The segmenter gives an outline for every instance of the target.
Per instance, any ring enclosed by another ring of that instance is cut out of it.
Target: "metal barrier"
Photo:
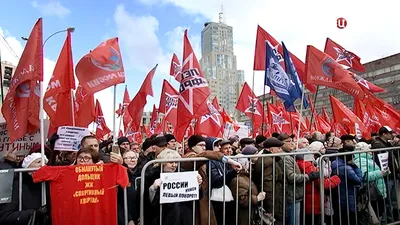
[[[362,218],[360,213],[370,212],[369,209],[352,214],[348,213],[349,209],[349,205],[355,205],[357,210],[359,203],[356,198],[351,199],[340,196],[340,191],[345,192],[347,196],[352,193],[357,193],[359,188],[358,185],[351,186],[352,190],[347,190],[350,182],[346,170],[344,170],[344,176],[340,171],[333,172],[329,177],[324,176],[325,169],[323,164],[325,160],[361,154],[371,154],[388,151],[390,152],[399,150],[399,148],[386,148],[384,149],[376,149],[365,151],[358,151],[321,155],[317,155],[319,159],[317,163],[313,162],[313,166],[318,167],[319,175],[318,180],[314,180],[310,182],[304,179],[299,183],[299,177],[306,174],[305,169],[301,173],[293,174],[287,169],[293,165],[288,163],[292,160],[286,160],[286,157],[291,157],[297,159],[311,154],[316,155],[316,153],[304,152],[282,153],[268,154],[245,156],[232,156],[231,159],[236,159],[245,158],[250,159],[258,158],[261,163],[261,181],[255,185],[260,187],[259,192],[267,191],[266,198],[272,201],[262,201],[257,204],[253,204],[249,199],[247,207],[248,211],[251,212],[253,207],[262,206],[272,210],[268,211],[275,220],[274,224],[288,224],[288,217],[297,224],[337,224],[361,224]],[[178,165],[177,173],[182,170],[189,171],[198,170],[200,165],[206,165],[211,168],[211,160],[204,158],[179,158],[181,159],[163,160],[154,160],[149,162],[144,166],[141,174],[140,195],[140,220],[141,224],[148,224],[145,220],[146,209],[144,206],[144,198],[148,198],[145,194],[146,172],[151,165],[177,161]],[[227,216],[231,216],[235,218],[235,224],[238,224],[239,220],[244,221],[239,215],[241,209],[239,198],[235,197],[235,205],[234,212],[229,214],[232,210],[227,208],[228,205],[224,198],[222,213],[223,217],[222,224],[226,225]],[[266,181],[272,183],[272,190],[265,190],[264,175],[266,168],[264,164],[266,158],[272,158],[272,164],[270,169],[273,173],[268,175],[273,179]],[[207,224],[210,224],[210,217],[213,203],[210,199],[212,190],[211,175],[211,169],[208,169],[207,174],[208,186],[208,190],[205,189],[208,200],[208,219]],[[330,204],[338,205],[340,209],[326,219],[325,218],[326,197],[330,198]],[[247,199],[254,197],[252,190],[253,181],[255,177],[253,169],[255,165],[250,162],[249,169],[249,177],[250,181]],[[341,184],[336,187],[333,182],[328,179],[337,174],[340,179]],[[192,224],[196,224],[196,201],[193,201],[193,217]],[[376,215],[379,218],[383,216],[382,224],[386,224],[385,219],[388,220],[385,207],[385,213]],[[341,208],[341,200],[344,200],[346,206],[347,214],[343,214]],[[163,221],[162,215],[163,205],[160,204],[159,224],[162,225]],[[236,185],[236,195],[233,196],[239,196],[239,179],[236,179],[236,183],[230,186]],[[302,199],[296,199],[296,191],[303,189]],[[249,213],[246,224],[252,224],[253,216]],[[223,185],[229,184],[226,181],[226,172],[224,166],[223,179]],[[391,219],[397,219],[387,224],[400,224],[397,217]],[[387,199],[383,199],[385,206],[389,201],[392,206],[394,201]],[[395,181],[391,186],[396,190],[398,185]],[[301,161],[294,160],[294,169]],[[284,163],[276,163],[278,157],[282,159]],[[283,179],[276,177],[281,170]],[[400,212],[400,207],[393,207],[394,211]],[[339,197],[334,199],[334,192],[338,192]],[[288,192],[292,192],[292,198],[288,199]],[[314,196],[319,196],[319,202],[314,200]],[[397,162],[400,162],[399,154],[396,155]],[[311,208],[311,212],[306,212],[306,207]],[[396,177],[397,171],[392,171],[393,176]],[[280,202],[283,203],[281,208],[276,204]],[[359,169],[364,168],[360,161]],[[292,191],[288,190],[288,186],[293,187]],[[281,218],[275,217],[281,212]],[[283,193],[283,196],[276,195],[276,193]],[[296,189],[296,187],[300,185],[303,187]],[[389,185],[386,179],[385,185]],[[397,202],[397,195],[394,200]],[[392,157],[391,161],[396,161]],[[323,185],[325,181],[328,185]],[[349,201],[354,199],[354,203]],[[303,207],[299,208],[300,203]],[[341,189],[345,186],[345,190]],[[350,217],[354,214],[354,218]],[[370,220],[367,224],[371,224]]]
[[[319,185],[321,197],[320,199],[321,211],[321,215],[324,215],[325,207],[325,197],[332,198],[337,197],[339,202],[333,210],[338,212],[338,216],[330,216],[327,222],[324,216],[321,217],[321,224],[336,224],[337,218],[340,224],[362,224],[367,219],[369,224],[400,224],[399,218],[400,212],[399,196],[400,192],[398,184],[399,179],[397,175],[400,168],[399,164],[400,160],[399,147],[393,147],[389,148],[372,149],[365,151],[356,151],[339,153],[322,155],[319,162],[320,174],[320,181]],[[345,167],[342,172],[338,166],[332,173],[345,178],[340,181],[345,184],[344,197],[342,191],[343,187],[339,186],[335,193],[332,193],[332,189],[329,189],[329,193],[326,197],[323,183],[324,173],[324,167],[322,164],[326,160],[331,162],[341,160]],[[388,152],[387,166],[389,167],[391,162],[392,167],[390,173],[385,174],[376,162],[378,153],[384,153]],[[381,189],[386,190],[386,198],[383,193],[382,198],[377,200],[371,200],[371,193],[375,195],[375,190],[371,190],[371,188],[379,190],[379,183]],[[361,171],[362,177],[356,174],[362,183],[355,184],[353,180],[349,178],[358,168]],[[359,186],[366,188],[367,194],[359,193]],[[357,200],[364,195],[366,198],[364,203]],[[355,209],[355,213],[349,210],[354,203]],[[346,199],[344,206],[342,203],[342,199]],[[349,198],[352,194],[353,202]],[[390,218],[390,223],[387,222]],[[354,164],[348,163],[349,161]]]
[[[211,168],[211,162],[208,158],[179,158],[179,159],[165,160],[157,159],[159,160],[153,160],[145,164],[142,170],[141,177],[141,184],[140,195],[141,199],[140,204],[140,220],[141,224],[146,224],[144,215],[145,213],[144,202],[145,194],[145,176],[147,168],[151,165],[172,162],[178,162],[178,173],[182,167],[181,163],[193,163],[193,167],[188,169],[188,165],[184,166],[187,171],[191,171],[199,169],[196,165],[197,162],[203,162],[202,166],[207,163],[209,168]],[[259,158],[267,158],[271,157],[274,159],[278,157],[294,157],[306,154],[307,156],[311,153],[297,152],[293,152],[291,153],[282,153],[268,154],[245,156],[234,156],[230,157],[231,159],[248,158],[246,159]],[[212,185],[211,180],[211,169],[208,169],[208,190],[206,190],[206,193],[211,193],[211,189]],[[210,219],[211,203],[210,196],[206,196],[208,197],[208,224],[210,224]],[[235,224],[238,224],[238,208],[239,202],[236,197],[235,207],[236,215],[236,220]],[[193,201],[193,220],[192,224],[195,224],[195,205],[195,201]],[[223,207],[222,214],[225,215],[226,209],[226,202],[224,198],[223,203]],[[275,159],[272,164],[273,175],[275,174],[276,164]],[[285,170],[286,164],[283,164],[284,176],[292,176],[295,178],[292,174],[287,175]],[[250,182],[249,195],[251,200],[252,192],[252,182]],[[223,186],[226,186],[225,167],[224,167]],[[250,213],[253,204],[249,200],[248,205],[249,211]],[[264,171],[262,168],[261,173],[261,181],[263,183]],[[275,184],[273,184],[272,196],[274,196],[275,192]],[[251,224],[251,216],[249,212],[248,223]],[[296,190],[296,182],[293,182],[293,190]],[[225,224],[226,217],[224,215],[222,225],[226,225]],[[264,159],[261,162],[261,167],[264,168]],[[162,206],[160,203],[160,215],[162,215]],[[251,171],[253,166],[251,162],[250,164],[249,171]],[[252,180],[252,173],[249,173],[250,181]],[[236,187],[240,186],[239,185],[239,181],[237,178]],[[160,225],[162,225],[162,216],[160,216]],[[264,192],[263,185],[261,185],[261,192]],[[285,181],[283,187],[285,192],[286,183]],[[273,183],[275,183],[275,175],[273,177]],[[271,215],[274,216],[274,209]],[[283,224],[285,224],[285,220],[282,220]],[[261,206],[263,207],[263,202],[261,202]],[[283,203],[283,207],[287,206]],[[293,209],[294,213],[297,211]],[[303,185],[306,183],[303,181]],[[293,201],[296,202],[295,198]],[[223,197],[225,198],[225,193]],[[272,197],[273,201],[275,199]],[[238,196],[238,193],[235,194]],[[298,164],[294,165],[294,167]],[[161,171],[162,173],[162,166]],[[305,173],[301,174],[304,175]],[[274,201],[273,204],[274,207]]]
[[[297,158],[316,153],[304,152],[280,153],[244,156],[232,156],[231,159],[240,159],[244,158],[250,160],[258,158],[258,163],[249,163],[249,187],[246,204],[244,208],[248,210],[247,224],[252,224],[252,208],[264,207],[275,221],[271,224],[286,224],[289,217],[293,220],[302,219],[294,224],[318,224],[325,224],[330,225],[337,224],[359,224],[365,215],[365,211],[359,211],[357,199],[359,184],[350,184],[348,171],[336,167],[336,171],[332,171],[332,175],[338,175],[342,184],[333,189],[331,183],[327,189],[324,183],[330,176],[326,176],[324,162],[332,163],[341,159],[347,166],[347,157],[357,157],[363,154],[372,154],[373,162],[377,153],[388,152],[392,165],[400,169],[400,152],[398,147],[371,150],[319,155],[319,163],[314,165],[319,168],[319,181],[308,182],[304,178],[300,183],[298,177],[305,176],[306,172],[304,170],[300,173],[293,174],[287,168],[292,166],[288,157]],[[145,164],[141,172],[141,176],[134,181],[134,186],[137,187],[137,183],[140,178],[140,224],[144,225],[146,210],[144,206],[145,195],[146,171],[151,165],[172,162],[178,162],[177,172],[183,171],[195,171],[204,166],[208,167],[207,175],[208,185],[205,195],[208,201],[207,224],[211,224],[212,207],[214,203],[210,200],[212,189],[211,159],[203,158],[181,158],[166,160],[153,160]],[[375,213],[379,224],[400,224],[399,218],[400,212],[400,190],[400,185],[398,177],[399,171],[394,170],[389,174],[382,174],[386,191],[386,198],[382,198],[383,210],[379,202],[376,207],[369,202],[367,212],[371,214],[371,207],[379,210]],[[234,209],[230,208],[225,200],[225,191],[224,187],[222,214],[222,225],[229,224],[226,220],[230,216],[234,217],[236,225],[243,220],[240,216],[242,198],[239,202],[239,179],[236,179],[236,183],[229,186],[236,185],[236,193],[231,193],[236,196]],[[19,173],[19,210],[22,211],[22,172],[34,172],[36,169],[14,169],[14,173]],[[266,200],[253,204],[252,199],[254,195],[252,188],[254,184],[260,187],[259,192],[267,192]],[[376,172],[375,168],[377,164],[373,166],[374,171],[369,171],[369,160],[366,164],[360,160],[358,167],[367,178],[367,184],[371,182],[369,172]],[[128,208],[127,189],[124,188],[124,216],[125,224],[128,224]],[[196,201],[192,201],[192,225],[196,224],[196,212],[200,210],[196,208]],[[296,188],[299,184],[303,186],[303,199],[296,199]],[[313,198],[317,195],[320,199],[319,204],[320,211],[319,218],[314,209],[316,205]],[[327,209],[336,210],[325,219],[327,198],[331,199]],[[223,186],[227,185],[225,163],[223,163]],[[293,187],[292,199],[287,199],[288,185]],[[160,203],[159,208],[160,215],[159,220],[160,225],[163,223],[162,212],[164,206]],[[307,196],[310,190],[306,189],[307,185],[311,185],[311,203],[307,202]],[[311,204],[312,214],[306,214],[306,203]],[[303,203],[303,210],[301,214],[296,207],[297,203]],[[272,190],[265,190],[265,182],[271,185]],[[272,165],[265,165],[267,158],[271,158]],[[372,194],[369,189],[373,186],[367,185],[368,197]],[[294,160],[293,168],[299,167],[298,161]],[[350,208],[354,204],[356,211],[352,214]],[[44,193],[42,203],[46,204],[46,197]],[[253,171],[261,165],[261,171]],[[353,199],[347,197],[355,192]],[[270,174],[264,174],[268,167]],[[264,175],[268,176],[269,180],[264,180]],[[42,189],[45,189],[45,183],[42,183]],[[283,192],[283,196],[275,194]],[[276,204],[282,202],[282,207]],[[253,182],[258,178],[260,178],[258,182]],[[277,162],[278,158],[284,161]],[[294,213],[288,216],[288,212]],[[259,177],[255,176],[260,172]],[[364,172],[363,168],[368,168]]]

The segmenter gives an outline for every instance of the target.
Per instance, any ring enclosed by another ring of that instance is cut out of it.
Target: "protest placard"
[[[381,167],[381,171],[382,170],[384,171],[389,170],[389,166],[388,161],[389,156],[388,152],[383,152],[385,153],[381,153],[377,154]]]
[[[160,188],[160,204],[169,203],[181,202],[197,200],[199,199],[199,185],[197,179],[198,171],[193,171],[191,172],[183,172],[165,173],[161,173],[160,176],[161,180],[163,181]]]
[[[0,161],[9,153],[13,152],[18,156],[20,156],[28,154],[32,146],[33,146],[40,143],[40,130],[33,134],[25,134],[25,136],[17,140],[12,143],[9,143],[10,139],[8,134],[7,125],[6,123],[1,123],[0,126]],[[47,137],[49,122],[48,120],[44,120],[44,126],[45,134]]]
[[[64,126],[63,126],[58,128],[57,134],[59,135],[59,139],[56,141],[55,145],[54,150],[63,151],[78,151],[80,148],[80,143],[83,137],[89,135],[89,130],[86,128],[80,127]]]
[[[6,203],[10,203],[12,199],[13,186],[14,174],[14,170],[12,169],[8,169],[10,170],[0,170],[0,204]]]

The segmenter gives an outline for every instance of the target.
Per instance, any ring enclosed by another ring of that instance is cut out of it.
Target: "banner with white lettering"
[[[40,130],[39,130],[35,133],[31,135],[29,134],[25,134],[25,136],[17,140],[12,143],[9,143],[10,139],[8,134],[7,125],[6,123],[1,123],[0,126],[0,161],[8,154],[13,152],[15,155],[20,156],[28,154],[32,146],[33,146],[40,143]],[[48,120],[44,120],[44,125],[45,135],[47,135],[48,131],[48,127],[49,125]]]
[[[14,170],[12,169],[8,169],[10,170],[0,170],[0,184],[1,182],[0,189],[0,204],[6,203],[10,203],[12,199],[13,186],[14,174]]]
[[[191,172],[181,172],[165,173],[161,173],[160,176],[161,180],[163,181],[160,188],[160,204],[169,203],[183,202],[197,200],[199,199],[199,185],[197,179],[198,171],[193,171]]]
[[[80,148],[80,143],[83,137],[84,137],[90,134],[88,128],[79,127],[67,126],[63,126],[58,128],[57,134],[59,135],[59,139],[56,141],[55,145],[54,150],[63,151],[78,151]]]
[[[225,126],[224,131],[223,137],[227,138],[231,137],[235,135],[238,135],[240,139],[244,138],[249,136],[249,130],[248,126],[247,126],[243,123],[238,123],[239,128],[240,127],[236,132],[232,124],[227,123]]]

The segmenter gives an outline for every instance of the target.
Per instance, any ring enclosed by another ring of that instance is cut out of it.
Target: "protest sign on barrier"
[[[40,144],[40,130],[33,134],[25,134],[25,136],[17,140],[12,143],[9,143],[10,139],[8,134],[7,125],[6,123],[1,123],[0,126],[0,160],[2,160],[7,154],[12,152],[18,156],[20,156],[28,154],[32,146],[37,145],[35,144]],[[49,122],[48,120],[44,120],[44,127],[46,138],[48,132]]]
[[[63,126],[58,128],[57,134],[59,135],[59,139],[56,141],[55,145],[54,150],[63,151],[78,151],[80,148],[80,143],[83,137],[84,137],[90,134],[88,128],[79,127],[67,126]]]
[[[0,204],[6,203],[10,203],[12,200],[13,185],[14,175],[14,170],[12,169],[8,169],[10,170],[0,170],[0,184],[1,182],[0,189]]]
[[[161,173],[160,176],[161,180],[163,181],[160,188],[160,204],[169,203],[181,202],[197,200],[199,199],[199,185],[197,179],[198,171],[193,171],[191,172],[181,172],[165,173]]]

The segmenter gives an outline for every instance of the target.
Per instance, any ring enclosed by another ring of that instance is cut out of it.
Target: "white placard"
[[[57,134],[59,135],[59,139],[56,141],[55,145],[54,150],[61,151],[78,151],[80,148],[80,143],[83,137],[84,137],[90,134],[88,128],[78,127],[67,126],[63,126],[58,128]]]
[[[13,152],[17,155],[24,155],[28,154],[31,148],[35,145],[40,143],[40,130],[33,134],[25,134],[25,136],[17,140],[12,143],[9,143],[10,141],[6,123],[1,123],[0,126],[0,160],[2,160],[8,153]],[[47,135],[49,125],[48,120],[44,120],[44,123],[45,135]]]
[[[388,152],[384,152],[384,153],[377,154],[380,164],[382,172],[383,171],[389,170],[389,164],[388,166],[389,157]]]
[[[224,132],[223,137],[225,137],[227,139],[235,135],[238,135],[239,137],[239,139],[245,138],[249,136],[249,130],[248,126],[247,126],[243,124],[238,123],[239,128],[240,127],[236,132],[232,124],[227,123],[224,129]]]
[[[199,185],[197,179],[198,171],[193,171],[191,172],[181,172],[165,173],[161,173],[160,176],[161,180],[163,181],[160,188],[160,204],[169,203],[181,202],[197,200],[199,199]]]

